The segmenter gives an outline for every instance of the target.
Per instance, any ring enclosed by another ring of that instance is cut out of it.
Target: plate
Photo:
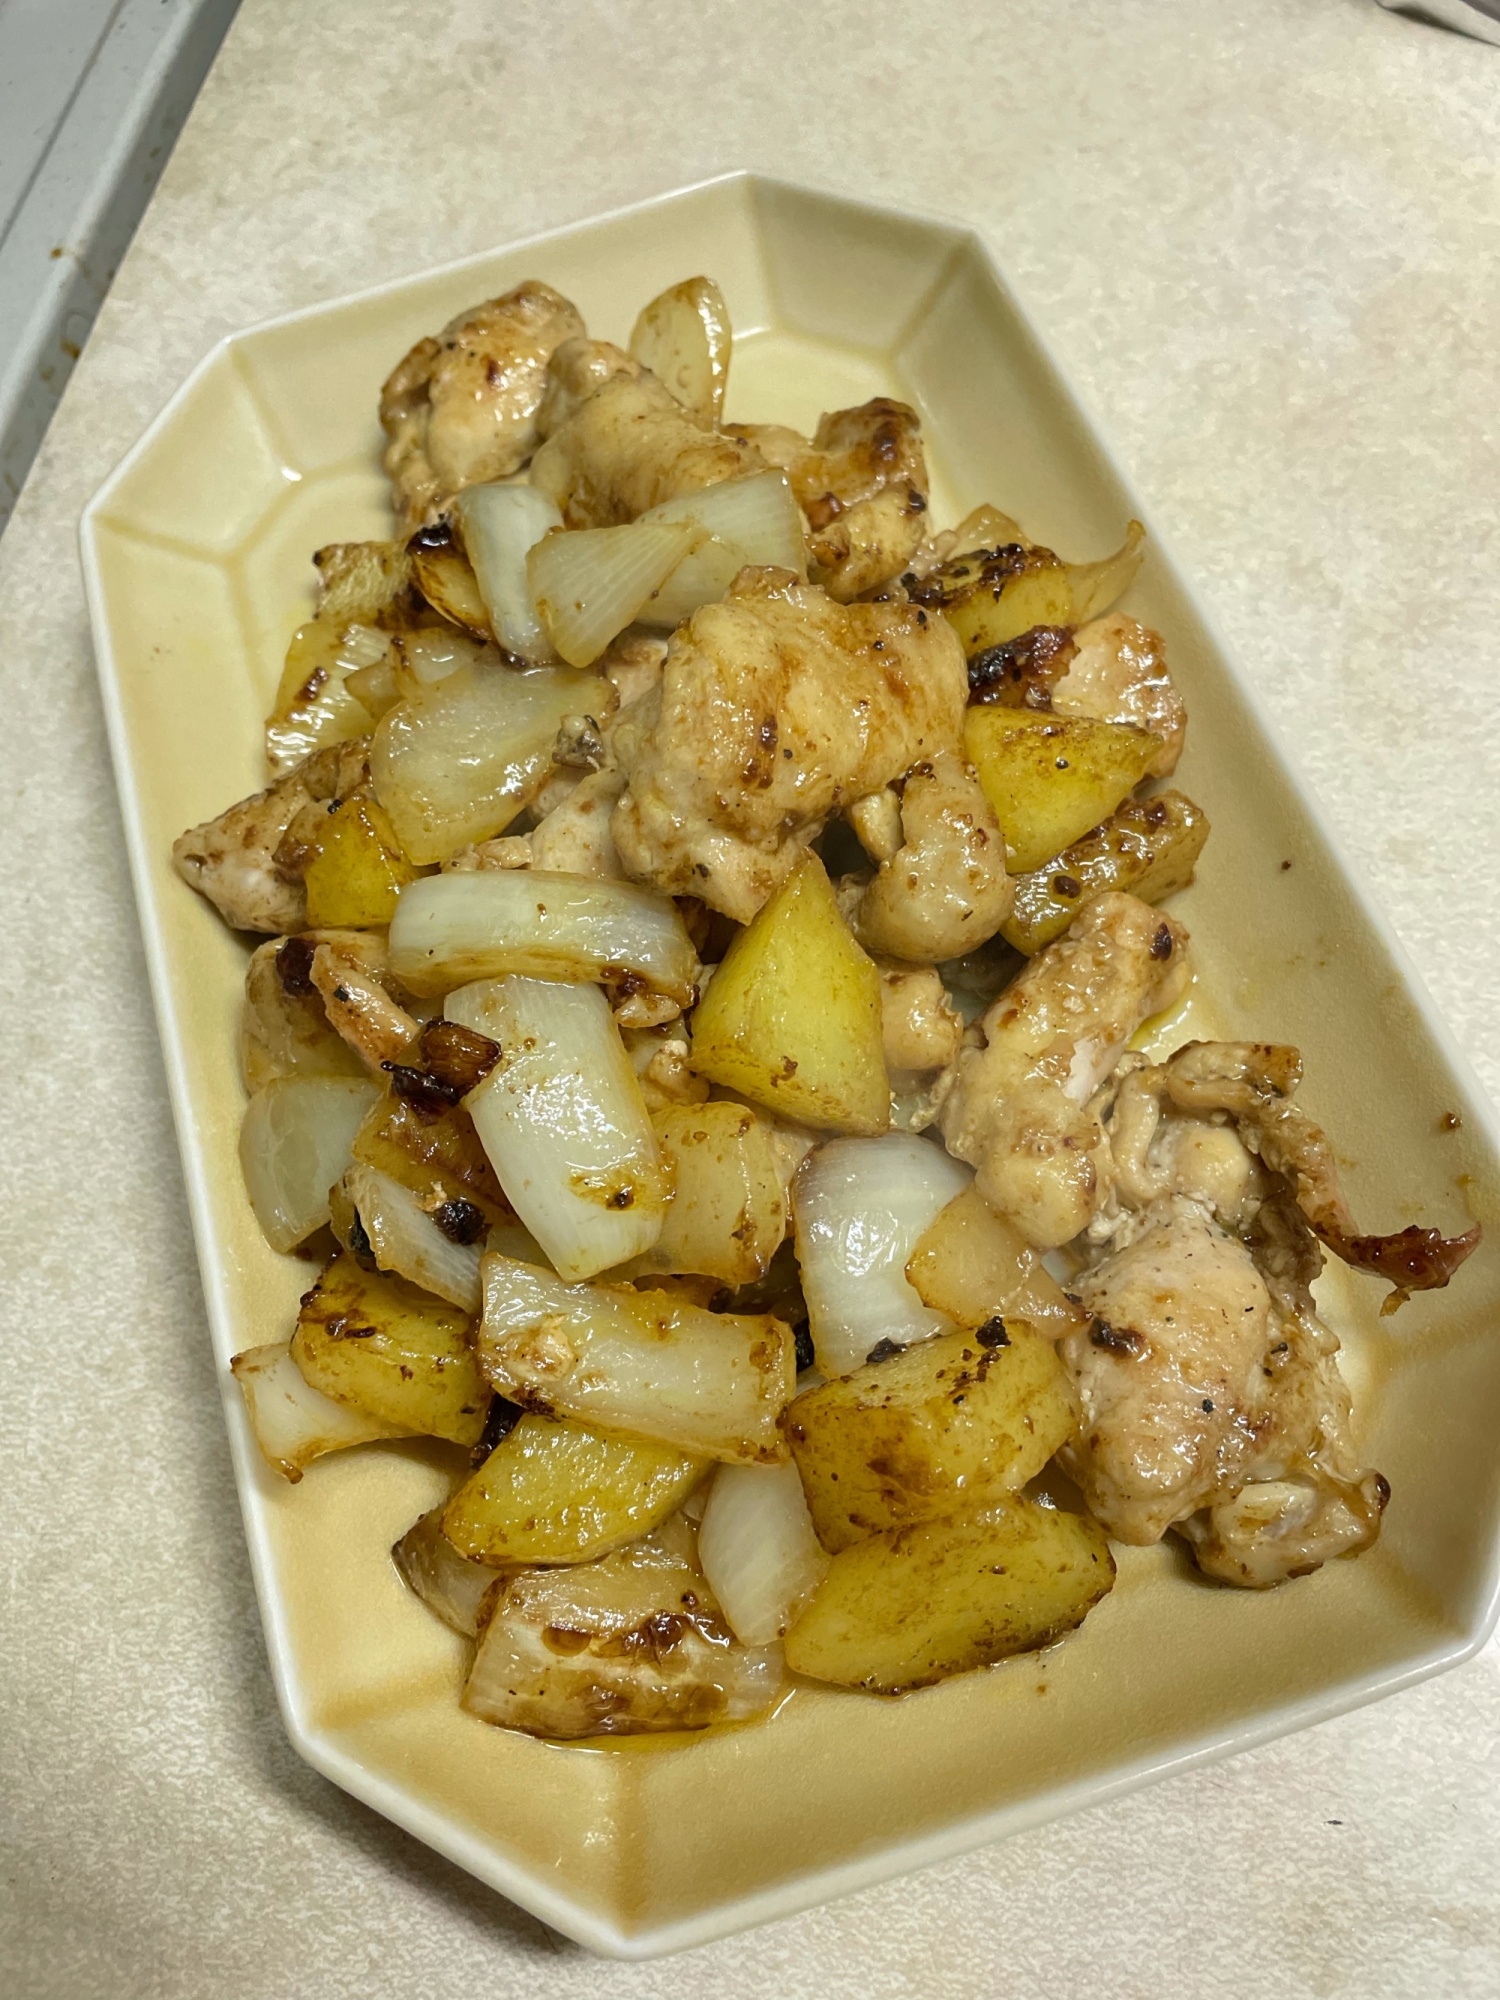
[[[940,524],[990,499],[1068,557],[1104,554],[1141,507],[975,235],[956,227],[740,173],[592,222],[276,321],[224,341],[198,368],[86,510],[81,543],[100,674],[238,1481],[272,1668],[290,1739],[314,1767],[561,1931],[604,1954],[649,1957],[758,1923],[1309,1724],[1455,1664],[1479,1647],[1496,1618],[1500,1493],[1500,1173],[1493,1115],[1157,535],[1126,607],[1163,632],[1192,720],[1178,783],[1206,807],[1215,827],[1198,884],[1172,905],[1196,939],[1198,982],[1168,1041],[1224,1032],[1299,1043],[1307,1059],[1306,1106],[1338,1137],[1355,1212],[1375,1225],[1490,1223],[1490,1237],[1453,1287],[1379,1319],[1380,1286],[1333,1269],[1320,1293],[1345,1346],[1363,1452],[1394,1488],[1375,1551],[1262,1597],[1204,1584],[1177,1548],[1121,1549],[1118,1588],[1063,1645],[896,1700],[800,1687],[765,1724],[607,1747],[551,1745],[479,1724],[457,1706],[468,1651],[398,1581],[388,1546],[447,1486],[437,1446],[375,1446],[322,1460],[292,1489],[261,1464],[227,1366],[236,1351],[285,1336],[312,1267],[267,1249],[248,1210],[235,1155],[243,1098],[233,1054],[246,947],[170,869],[172,838],[263,783],[260,736],[289,633],[312,608],[310,552],[324,542],[390,532],[375,405],[382,378],[410,344],[464,307],[536,275],[575,299],[593,332],[624,342],[640,303],[685,274],[709,271],[724,288],[737,332],[728,413],[812,429],[820,412],[889,392],[921,408]]]

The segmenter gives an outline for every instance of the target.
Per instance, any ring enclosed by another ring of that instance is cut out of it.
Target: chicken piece
[[[329,1024],[358,1053],[372,1072],[399,1058],[417,1034],[420,1023],[387,992],[383,945],[374,954],[338,935],[322,934],[313,951],[307,977],[322,999]]]
[[[1059,1458],[1113,1538],[1135,1545],[1152,1545],[1172,1526],[1242,1482],[1266,1423],[1267,1386],[1263,1363],[1271,1343],[1271,1298],[1246,1246],[1218,1226],[1197,1204],[1171,1198],[1153,1207],[1135,1240],[1084,1274],[1074,1289],[1094,1324],[1064,1337],[1058,1350],[1078,1392],[1081,1413],[1077,1430]]]
[[[990,940],[1010,913],[1014,898],[1014,886],[1006,870],[1004,837],[993,809],[971,766],[955,751],[940,751],[908,772],[899,796],[903,843],[857,891],[844,912],[858,940],[870,952],[928,964],[956,958]]]
[[[1173,1004],[1188,984],[1187,933],[1170,919],[1130,895],[1110,893],[1087,905],[1066,934],[1036,956],[971,1029],[951,1071],[939,1121],[949,1152],[975,1166],[979,1192],[1038,1248],[1057,1247],[1083,1231],[1107,1196],[1111,1171],[1107,1136],[1091,1101],[1143,1021]]]
[[[640,1084],[647,1111],[653,1114],[667,1108],[704,1102],[709,1096],[709,1083],[689,1067],[690,1045],[688,1034],[680,1019],[662,1026],[621,1029],[625,1048]]]
[[[1166,1066],[1168,1095],[1180,1109],[1205,1114],[1224,1112],[1234,1119],[1241,1137],[1273,1174],[1283,1175],[1295,1190],[1297,1202],[1320,1240],[1350,1266],[1387,1279],[1393,1288],[1382,1307],[1382,1314],[1393,1312],[1416,1290],[1444,1287],[1481,1240],[1480,1225],[1447,1239],[1437,1229],[1412,1226],[1386,1236],[1361,1234],[1344,1199],[1332,1150],[1323,1132],[1292,1099],[1301,1079],[1301,1059],[1294,1048],[1266,1044],[1197,1042],[1178,1050]]]
[[[922,541],[929,485],[917,413],[904,404],[878,396],[861,406],[825,414],[812,441],[784,426],[730,425],[729,434],[755,444],[766,462],[785,470],[810,527],[810,577],[839,602],[848,602],[898,575],[908,564]]]
[[[391,478],[402,538],[437,516],[457,493],[469,486],[506,477],[523,467],[539,443],[537,420],[549,358],[561,343],[583,335],[586,328],[575,307],[548,285],[529,280],[507,294],[474,307],[452,320],[437,337],[426,337],[410,350],[384,384],[379,405],[380,421],[390,439],[383,462]]]
[[[947,623],[906,604],[840,605],[784,570],[746,570],[723,601],[695,611],[672,638],[661,686],[613,726],[612,744],[628,784],[610,825],[626,873],[674,894],[691,894],[739,922],[748,922],[784,878],[800,846],[816,836],[828,814],[958,743],[966,690],[961,646]]]
[[[287,843],[297,820],[312,805],[326,810],[355,791],[368,778],[368,737],[338,743],[316,751],[266,789],[234,805],[213,820],[188,830],[173,843],[173,863],[182,879],[212,901],[231,927],[261,932],[292,933],[305,927],[307,896],[297,861],[301,842]]]
[[[1182,751],[1187,719],[1186,707],[1168,672],[1163,642],[1157,634],[1134,619],[1115,613],[1074,629],[1074,651],[1061,678],[1053,684],[1051,706],[1055,713],[1139,726],[1162,739],[1163,747],[1149,768],[1148,776],[1162,778],[1174,771]]]
[[[537,415],[537,432],[541,441],[549,438],[568,421],[595,391],[618,375],[637,381],[644,371],[639,361],[610,342],[575,336],[559,345],[548,360],[544,389]]]
[[[1169,1067],[1127,1054],[1089,1108],[1108,1120],[1113,1185],[1109,1202],[1090,1226],[1090,1239],[1121,1241],[1121,1223],[1173,1194],[1197,1201],[1228,1231],[1245,1236],[1253,1225],[1271,1187],[1270,1179],[1225,1113],[1199,1116],[1181,1111],[1169,1101]]]
[[[637,378],[617,374],[585,399],[536,452],[530,481],[555,502],[569,528],[594,528],[625,523],[665,501],[723,480],[766,469],[760,453],[747,442],[699,427],[658,380],[643,370]]]
[[[596,663],[595,668],[614,688],[621,711],[643,698],[659,685],[670,642],[665,635],[640,626],[631,626],[615,639]]]
[[[940,977],[934,967],[877,959],[881,982],[883,1053],[896,1090],[896,1078],[929,1072],[946,1067],[957,1054],[963,1034],[963,1019],[950,1005]]]

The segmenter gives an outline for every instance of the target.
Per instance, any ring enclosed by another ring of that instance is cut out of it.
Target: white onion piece
[[[379,1270],[391,1271],[468,1312],[478,1314],[481,1302],[479,1246],[454,1243],[422,1207],[415,1193],[366,1163],[354,1163],[343,1178],[343,1190],[357,1212]]]
[[[349,1167],[353,1137],[380,1093],[380,1085],[369,1078],[292,1074],[273,1079],[256,1092],[246,1108],[240,1134],[240,1159],[249,1200],[268,1243],[278,1251],[289,1252],[330,1219],[329,1191]]]
[[[706,426],[716,425],[722,414],[732,347],[732,329],[728,310],[718,285],[701,275],[672,286],[647,304],[639,315],[630,339],[630,355],[650,370],[689,413]]]
[[[458,1632],[473,1638],[478,1634],[482,1602],[490,1590],[507,1572],[480,1563],[463,1555],[446,1537],[441,1526],[446,1507],[445,1501],[421,1517],[391,1549],[392,1559],[406,1583],[431,1611]]]
[[[391,643],[390,651],[397,693],[405,698],[447,678],[461,667],[475,665],[497,666],[501,664],[493,647],[450,625],[437,625],[398,635]]]
[[[564,1278],[583,1279],[639,1254],[657,1241],[671,1194],[642,1092],[603,993],[595,986],[512,977],[465,987],[447,997],[446,1017],[499,1043],[502,1056],[465,1104],[511,1206]]]
[[[716,1470],[699,1529],[699,1557],[705,1576],[737,1638],[746,1646],[766,1646],[784,1634],[803,1602],[821,1582],[831,1559],[817,1540],[796,1466],[758,1467],[724,1464]]]
[[[549,769],[559,727],[567,715],[593,711],[610,693],[598,679],[554,667],[521,672],[489,659],[470,663],[396,706],[381,720],[372,739],[370,763],[374,790],[409,858],[421,865],[441,861],[466,844],[485,840],[503,831],[541,785]]]
[[[486,1251],[504,1256],[515,1261],[546,1267],[548,1261],[544,1252],[529,1231],[519,1223],[504,1223],[493,1226],[488,1232],[484,1247]]]
[[[661,894],[621,882],[530,869],[457,871],[421,879],[402,890],[390,929],[391,969],[396,978],[417,994],[441,993],[474,981],[518,974],[555,981],[596,981],[628,972],[684,1006],[691,1005],[699,965],[691,940],[673,902]]]
[[[970,1184],[973,1173],[932,1143],[910,1134],[895,1133],[876,1138],[837,1139],[819,1147],[805,1159],[792,1186],[797,1253],[818,1367],[831,1380],[863,1366],[871,1349],[884,1339],[906,1346],[953,1328],[951,1319],[925,1306],[905,1276],[905,1267],[919,1239],[943,1207]]]
[[[702,529],[684,522],[655,522],[553,533],[534,546],[527,557],[527,576],[538,612],[559,655],[577,668],[591,665],[624,628],[644,614],[651,599],[687,553],[704,537]]]
[[[553,659],[553,647],[536,609],[527,573],[527,553],[550,531],[563,528],[562,516],[553,501],[539,489],[525,485],[487,483],[466,488],[454,501],[467,552],[498,643],[510,653],[535,665]]]
[[[411,1436],[411,1431],[390,1424],[346,1404],[336,1402],[306,1382],[291,1355],[290,1341],[257,1347],[235,1356],[230,1366],[243,1391],[255,1440],[266,1462],[290,1482],[299,1482],[308,1463],[325,1453],[373,1441]]]
[[[789,1330],[767,1315],[716,1314],[669,1293],[603,1285],[571,1285],[540,1269],[487,1253],[484,1262],[485,1311],[477,1342],[480,1367],[498,1392],[530,1408],[577,1418],[590,1426],[657,1441],[721,1460],[751,1464],[780,1464],[788,1452],[776,1421],[795,1389],[795,1349]]]
[[[640,517],[641,523],[668,521],[698,525],[708,537],[682,559],[653,599],[639,613],[640,622],[672,628],[701,605],[723,598],[738,571],[747,565],[784,567],[804,576],[806,559],[803,519],[784,471],[772,470],[711,485],[668,501]]]

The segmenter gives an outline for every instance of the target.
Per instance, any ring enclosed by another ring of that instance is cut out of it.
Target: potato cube
[[[1006,1325],[993,1320],[978,1332],[942,1334],[796,1397],[783,1421],[820,1541],[833,1552],[903,1524],[948,1514],[981,1493],[1016,1491],[1040,1471],[1073,1429],[1075,1413],[1067,1376],[1051,1343],[1017,1320]]]
[[[1066,563],[1050,549],[1017,541],[957,556],[939,567],[918,591],[920,602],[937,602],[962,641],[968,656],[1012,640],[1038,626],[1076,627],[1105,612],[1128,588],[1138,570],[1144,545],[1144,528],[1132,521],[1116,554],[1091,563]]]
[[[495,1565],[569,1564],[601,1556],[650,1531],[675,1510],[704,1476],[713,1461],[661,1444],[600,1434],[579,1423],[526,1414],[520,1419],[448,1504],[443,1517],[443,1533],[463,1557]]]
[[[628,1279],[663,1273],[700,1274],[739,1287],[760,1279],[787,1232],[788,1203],[773,1129],[750,1108],[726,1101],[687,1106],[671,1106],[657,1112],[653,1122],[675,1190],[661,1235],[654,1246],[612,1275]]]
[[[1033,871],[1108,817],[1145,777],[1160,748],[1160,738],[1134,726],[1004,707],[973,707],[965,717],[965,747],[1004,832],[1012,873]]]
[[[948,1316],[963,1327],[977,1328],[995,1316],[1016,1317],[1053,1341],[1070,1331],[1087,1329],[1089,1316],[1069,1299],[1042,1263],[1041,1255],[1009,1221],[994,1210],[972,1186],[947,1203],[920,1238],[905,1268],[905,1275],[925,1305]]]
[[[1145,799],[1128,799],[1107,819],[1042,866],[1016,878],[1014,909],[1000,929],[1006,941],[1031,957],[1068,929],[1079,910],[1097,895],[1124,890],[1153,905],[1191,883],[1196,862],[1211,829],[1205,812],[1181,792],[1170,791]]]
[[[692,1068],[789,1120],[836,1132],[875,1134],[889,1126],[890,1090],[883,1055],[881,983],[877,968],[855,941],[838,908],[829,879],[817,857],[806,852],[781,887],[732,943],[692,1019]]]
[[[354,1161],[374,1167],[437,1208],[446,1203],[465,1202],[477,1207],[486,1221],[499,1226],[515,1220],[468,1113],[461,1104],[437,1110],[428,1099],[407,1100],[393,1091],[378,1099],[355,1136],[351,1153]]]
[[[328,1396],[419,1434],[439,1436],[467,1446],[479,1442],[490,1397],[474,1356],[469,1315],[392,1274],[364,1270],[342,1250],[302,1301],[291,1352],[305,1379]]]
[[[401,888],[416,879],[418,873],[402,852],[386,816],[374,799],[356,794],[338,802],[321,829],[318,848],[304,868],[309,927],[380,928],[390,924]]]
[[[926,1522],[867,1539],[835,1555],[829,1573],[785,1640],[786,1663],[796,1672],[816,1679],[894,1694],[1051,1643],[1076,1626],[1113,1586],[1115,1567],[1104,1532],[1092,1518],[1009,1497],[945,1519]]]

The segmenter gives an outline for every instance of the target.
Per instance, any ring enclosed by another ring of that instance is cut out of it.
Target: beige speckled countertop
[[[766,0],[685,8],[631,0],[247,0],[122,269],[0,550],[4,868],[4,1259],[4,1865],[0,1989],[17,2000],[424,1999],[470,1991],[540,2000],[713,1991],[728,2000],[997,2000],[1011,1995],[1383,2000],[1500,1993],[1500,1654],[1344,1720],[847,1902],[659,1966],[600,1966],[332,1788],[292,1757],[277,1722],[239,1526],[90,656],[73,536],[82,503],[211,343],[244,324],[741,164],[965,217],[984,230],[1216,613],[1491,1092],[1500,1091],[1500,767],[1493,736],[1500,571],[1500,53],[1348,0],[996,0],[975,8]]]

